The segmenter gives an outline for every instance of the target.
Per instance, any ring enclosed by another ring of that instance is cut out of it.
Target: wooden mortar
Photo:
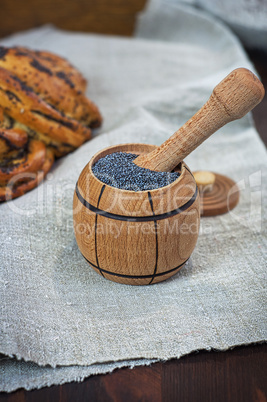
[[[187,155],[213,133],[228,122],[242,117],[262,100],[264,93],[263,86],[253,73],[245,69],[236,69],[215,87],[208,101],[197,113],[166,141],[159,147],[142,144],[126,144],[109,147],[97,153],[85,167],[79,177],[74,195],[73,208],[73,217],[75,236],[81,253],[91,266],[104,277],[113,281],[133,285],[145,285],[160,282],[175,274],[188,260],[197,242],[200,220],[198,191],[193,175],[183,160]],[[91,167],[101,158],[114,152],[128,152],[140,155],[134,161],[137,165],[156,171],[167,171],[178,170],[180,174],[179,178],[167,186],[149,191],[134,191],[122,190],[105,184],[95,177]]]

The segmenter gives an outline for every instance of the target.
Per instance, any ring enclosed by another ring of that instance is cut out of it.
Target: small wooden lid
[[[193,172],[196,182],[199,188],[200,196],[200,210],[202,216],[214,216],[226,213],[233,209],[238,203],[239,199],[239,190],[237,184],[231,179],[225,176],[216,173],[208,172]]]

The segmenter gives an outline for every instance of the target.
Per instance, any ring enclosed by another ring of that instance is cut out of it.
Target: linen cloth
[[[173,3],[186,3],[207,11],[225,22],[237,35],[246,47],[261,49],[267,51],[267,2],[259,0],[223,0],[225,1],[217,0],[165,0],[168,2]]]
[[[118,367],[139,365],[182,356],[196,350],[211,349],[225,350],[236,345],[260,342],[266,339],[265,299],[264,285],[266,261],[266,218],[262,203],[266,194],[266,151],[255,129],[250,115],[227,125],[193,152],[186,160],[192,170],[207,169],[228,175],[238,182],[241,192],[240,203],[231,213],[201,220],[200,236],[192,257],[182,270],[167,281],[150,286],[138,287],[117,284],[104,279],[89,267],[78,250],[72,226],[72,201],[75,184],[83,167],[96,152],[103,148],[117,143],[138,142],[160,144],[197,111],[208,98],[214,86],[235,67],[246,67],[255,71],[238,41],[229,30],[212,18],[187,6],[164,5],[160,2],[151,2],[146,12],[140,16],[136,30],[136,39],[66,32],[47,26],[13,36],[2,41],[6,45],[20,45],[53,51],[69,59],[89,80],[88,96],[100,107],[105,122],[93,139],[71,154],[59,160],[45,181],[36,189],[18,199],[0,205],[1,233],[1,333],[0,352],[7,356],[0,361],[1,379],[1,390],[11,391],[21,387],[29,389],[81,379],[92,374],[108,372]]]

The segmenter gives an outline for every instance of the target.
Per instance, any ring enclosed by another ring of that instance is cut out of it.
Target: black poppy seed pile
[[[116,188],[133,191],[143,191],[157,189],[166,186],[176,180],[179,176],[179,172],[160,172],[152,171],[148,169],[139,167],[132,162],[138,155],[122,152],[115,152],[100,159],[93,165],[92,170],[95,176],[104,183]]]

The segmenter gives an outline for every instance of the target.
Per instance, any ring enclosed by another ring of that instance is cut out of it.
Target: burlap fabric
[[[77,249],[72,226],[72,200],[75,184],[81,170],[91,157],[102,148],[116,143],[137,142],[160,144],[190,117],[206,101],[215,85],[235,67],[253,68],[238,41],[224,26],[204,14],[189,7],[164,5],[153,1],[146,12],[140,17],[134,39],[64,32],[48,26],[11,37],[1,42],[7,45],[17,44],[53,51],[66,57],[83,72],[89,81],[88,95],[99,105],[104,117],[104,124],[92,140],[73,153],[60,160],[42,185],[19,199],[0,205],[1,227],[0,241],[1,293],[1,352],[8,357],[1,360],[1,389],[9,391],[22,387],[28,389],[80,379],[92,374],[109,371],[125,365],[149,364],[152,360],[176,358],[195,350],[214,348],[224,350],[237,345],[264,341],[266,337],[264,278],[266,265],[266,217],[263,210],[263,201],[266,196],[266,152],[249,116],[222,129],[186,159],[191,169],[207,169],[228,175],[238,182],[241,192],[240,203],[230,214],[203,219],[197,247],[187,265],[175,276],[163,283],[144,287],[135,287],[117,284],[104,279],[89,267]]]

